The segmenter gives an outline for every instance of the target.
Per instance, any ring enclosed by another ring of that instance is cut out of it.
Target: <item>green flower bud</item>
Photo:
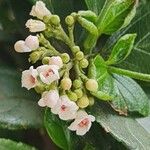
[[[80,47],[78,46],[73,46],[72,50],[73,50],[74,53],[76,53],[80,51]]]
[[[42,85],[38,85],[34,88],[37,93],[43,93],[45,90],[45,86],[41,84]]]
[[[78,79],[77,79],[73,81],[73,84],[74,88],[78,89],[79,88],[82,86],[82,81]]]
[[[66,17],[65,20],[65,21],[68,26],[72,26],[73,25],[75,21],[73,17],[70,15]]]
[[[74,12],[70,14],[72,15],[70,16],[76,17],[78,15],[76,14],[78,13]]]
[[[79,63],[80,67],[83,68],[87,68],[89,64],[88,60],[84,58],[85,59],[82,59]]]
[[[78,98],[76,93],[75,93],[71,91],[69,91],[67,95],[68,95],[69,99],[73,101],[77,101]]]
[[[42,56],[44,52],[42,51],[35,51],[31,53],[29,57],[29,62],[35,63],[42,58],[40,57]]]
[[[80,98],[83,96],[83,91],[81,89],[78,89],[74,90],[74,91],[79,99]]]
[[[76,53],[76,59],[78,60],[82,60],[84,57],[84,53],[81,51],[80,51]]]
[[[51,15],[47,15],[43,17],[43,22],[47,24],[47,22],[48,24],[51,18]]]
[[[62,79],[60,84],[63,90],[70,90],[71,86],[72,86],[72,82],[70,78],[64,78]]]
[[[87,89],[88,90],[94,92],[96,92],[98,89],[98,84],[96,80],[94,79],[88,79],[88,80],[85,84],[85,85]]]
[[[93,97],[89,97],[89,105],[92,106],[93,106],[95,101]]]
[[[70,61],[70,57],[67,53],[63,53],[62,55],[61,53],[61,56],[63,63],[68,63]]]
[[[51,15],[50,21],[53,25],[57,26],[60,25],[60,19],[58,15]]]
[[[49,64],[50,57],[45,57],[42,59],[42,63],[45,64]]]
[[[84,96],[80,98],[77,102],[77,105],[81,108],[86,108],[89,104],[89,100],[87,96],[85,94]]]

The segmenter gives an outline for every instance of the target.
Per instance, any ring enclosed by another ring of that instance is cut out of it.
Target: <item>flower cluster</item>
[[[37,1],[35,5],[32,8],[30,15],[38,19],[29,19],[26,24],[26,27],[29,28],[30,32],[40,32],[42,33],[33,36],[29,35],[25,40],[21,40],[15,43],[14,47],[16,51],[22,53],[27,52],[31,52],[29,59],[30,62],[35,63],[40,60],[42,61],[42,65],[37,67],[35,70],[32,65],[29,69],[22,72],[22,87],[29,89],[34,88],[36,92],[41,94],[41,98],[38,102],[38,105],[42,107],[49,107],[51,110],[51,112],[59,116],[59,118],[63,120],[68,121],[74,120],[68,128],[69,129],[76,132],[77,135],[84,135],[90,129],[91,125],[95,120],[94,116],[87,114],[86,109],[94,104],[94,99],[90,93],[91,92],[96,92],[98,89],[98,82],[94,79],[89,79],[86,75],[89,62],[87,58],[81,50],[79,46],[75,45],[73,31],[75,23],[81,16],[77,13],[73,13],[66,17],[65,21],[68,27],[68,31],[69,35],[64,31],[60,23],[60,19],[57,15],[53,15],[46,7],[42,1]],[[57,50],[50,42],[51,37],[64,42],[70,48],[71,52],[67,53],[61,53],[61,50]]]

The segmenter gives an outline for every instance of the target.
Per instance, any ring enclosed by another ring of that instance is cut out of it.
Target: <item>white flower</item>
[[[63,62],[61,58],[62,57],[56,56],[54,56],[50,58],[49,61],[50,66],[51,65],[55,65],[59,66],[60,69],[63,65]]]
[[[30,70],[26,70],[22,72],[22,87],[24,87],[28,89],[28,90],[35,87],[37,85],[38,81],[37,79],[38,73],[36,69],[35,68],[34,70],[32,65],[29,69]]]
[[[35,36],[30,35],[25,39],[25,43],[27,47],[28,46],[31,50],[36,50],[39,46],[39,41],[37,36]]]
[[[38,101],[39,106],[43,107],[48,106],[46,107],[52,108],[56,105],[59,99],[59,95],[58,90],[49,90],[51,91],[47,91],[42,94],[42,98]]]
[[[30,19],[25,23],[27,24],[25,24],[28,29],[29,27],[30,32],[40,32],[45,30],[46,28],[46,26],[42,21]]]
[[[15,51],[21,53],[27,52],[31,52],[31,49],[27,46],[23,40],[20,40],[16,42],[14,46]]]
[[[41,65],[43,66],[39,66],[37,69],[38,72],[41,80],[43,83],[50,84],[55,81],[56,81],[60,78],[59,75],[58,68],[59,70],[58,66],[54,65]]]
[[[89,115],[84,111],[81,110],[77,112],[77,115],[74,122],[72,123],[71,124],[68,128],[73,131],[76,131],[76,134],[79,135],[83,135],[87,132],[88,132],[92,124],[92,122],[96,121],[95,120],[95,117],[91,115]]]
[[[55,106],[55,107],[50,110],[55,114],[58,114],[60,118],[60,119],[65,120],[70,120],[75,118],[76,117],[76,113],[78,109],[78,107],[75,102],[71,101],[66,95],[62,95],[64,96],[61,96],[58,102]]]
[[[46,8],[45,4],[41,1],[37,1],[35,5],[33,6],[31,11],[30,14],[32,16],[34,16],[40,19],[44,19],[42,18],[47,15],[51,15],[51,12]]]

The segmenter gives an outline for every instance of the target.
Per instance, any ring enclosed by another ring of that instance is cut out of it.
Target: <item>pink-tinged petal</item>
[[[91,121],[94,122],[95,121],[95,117],[91,115],[88,116]]]
[[[78,123],[79,124],[81,120],[77,120],[77,119],[73,122],[72,122],[68,128],[73,131],[76,131],[78,127]]]
[[[76,134],[82,136],[86,134],[87,130],[87,128],[85,127],[81,128],[79,128],[76,130]]]
[[[38,102],[38,105],[42,107],[45,107],[46,105],[46,103],[42,97]]]
[[[62,57],[56,56],[54,56],[50,58],[49,61],[50,66],[51,65],[55,65],[59,67],[59,69],[62,68],[63,64],[63,62],[61,58]]]
[[[75,118],[80,119],[87,117],[88,115],[85,111],[81,110],[80,109],[77,113],[77,117]]]

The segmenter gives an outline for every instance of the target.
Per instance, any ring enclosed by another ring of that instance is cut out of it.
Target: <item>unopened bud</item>
[[[69,99],[73,101],[77,101],[78,97],[77,97],[76,93],[75,93],[71,91],[69,91],[67,95],[68,95]]]
[[[42,59],[42,63],[45,64],[49,64],[50,57],[45,57]]]
[[[63,53],[62,55],[61,53],[61,56],[63,63],[68,63],[70,61],[70,57],[67,53]]]
[[[49,64],[52,65],[56,65],[60,68],[62,68],[63,64],[63,62],[61,58],[62,57],[56,56],[54,56],[49,59]]]
[[[84,59],[81,60],[80,63],[79,63],[81,68],[87,68],[89,64],[88,60],[84,58]]]
[[[79,99],[80,98],[83,96],[83,91],[81,89],[78,89],[74,90],[74,91]]]
[[[94,92],[98,90],[98,84],[96,80],[94,79],[88,79],[88,80],[85,85],[87,89],[88,90]]]
[[[43,53],[42,51],[34,51],[36,52],[32,52],[29,57],[29,62],[35,63],[39,60],[40,60]]]
[[[43,22],[47,24],[48,23],[49,23],[51,16],[52,15],[47,15],[43,17]]]
[[[50,19],[50,21],[53,25],[58,26],[60,23],[60,19],[58,15],[52,15]]]
[[[73,46],[72,49],[74,53],[76,53],[80,51],[80,47],[78,46]]]
[[[72,82],[70,78],[64,78],[62,79],[60,84],[63,90],[69,90],[71,88],[72,84]]]
[[[76,59],[78,60],[82,60],[84,57],[84,53],[81,51],[80,51],[76,53]]]
[[[72,26],[74,23],[75,22],[73,17],[70,15],[66,17],[65,20],[65,21],[68,26]]]
[[[89,105],[92,106],[93,106],[95,101],[93,97],[89,97]]]
[[[45,90],[45,86],[43,85],[39,85],[34,88],[37,93],[43,93]]]
[[[78,89],[79,88],[82,86],[82,81],[78,79],[77,79],[73,81],[73,84],[74,88]]]
[[[89,100],[87,96],[85,94],[84,96],[80,98],[77,102],[77,105],[81,108],[86,108],[89,104]]]

